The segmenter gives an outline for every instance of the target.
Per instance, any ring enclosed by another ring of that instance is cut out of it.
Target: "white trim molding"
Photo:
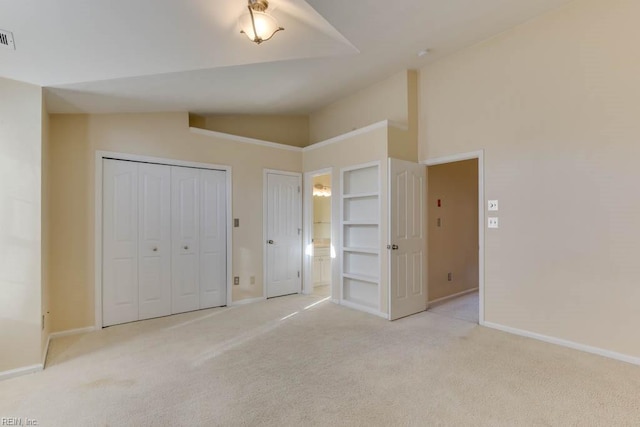
[[[94,263],[95,267],[94,284],[94,299],[95,321],[94,329],[102,329],[102,219],[103,158],[111,159],[176,166],[225,171],[226,175],[227,219],[226,236],[227,260],[227,297],[226,306],[230,305],[232,300],[233,270],[233,217],[232,166],[186,161],[172,159],[97,150],[95,154],[94,201],[94,237],[95,251]],[[81,332],[69,331],[75,333],[87,332],[86,328],[82,328]]]
[[[484,177],[484,149],[476,151],[429,159],[419,162],[428,166],[432,166],[467,160],[478,159],[478,196],[479,250],[478,263],[479,261],[479,325],[485,325],[485,231],[485,200]]]
[[[640,357],[636,357],[623,354],[566,340],[537,333],[523,330],[485,321],[483,326],[504,332],[553,344],[585,352],[636,365],[640,365]]]
[[[34,364],[36,365],[27,366],[6,371],[0,372],[0,381],[24,375],[35,373],[44,370],[44,364]]]

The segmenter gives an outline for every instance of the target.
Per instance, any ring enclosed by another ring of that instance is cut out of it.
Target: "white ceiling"
[[[16,51],[0,49],[0,76],[46,86],[49,112],[129,112],[188,111],[204,113],[306,114],[357,90],[407,68],[417,68],[564,4],[571,0],[373,0],[361,1],[325,0],[271,0],[270,11],[286,29],[258,47],[238,32],[237,19],[247,6],[245,0],[0,0],[0,28],[14,32]],[[416,53],[427,47],[432,53],[420,59]]]

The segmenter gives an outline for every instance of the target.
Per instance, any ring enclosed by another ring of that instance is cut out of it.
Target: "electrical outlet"
[[[488,220],[488,228],[493,229],[498,229],[499,227],[499,219],[496,217],[489,217]]]
[[[234,279],[234,285],[239,285],[240,283],[240,278],[239,276],[235,276]]]
[[[255,285],[255,276],[250,276],[250,283],[251,285]]]

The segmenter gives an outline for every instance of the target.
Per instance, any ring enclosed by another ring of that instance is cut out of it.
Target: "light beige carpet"
[[[327,425],[507,425],[640,425],[640,367],[479,327],[473,323],[428,312],[392,322],[326,302],[304,309],[322,299],[310,296],[292,296],[241,307],[210,310],[114,327],[88,334],[58,339],[52,343],[46,371],[0,382],[0,416],[20,416],[38,420],[40,426],[84,426],[265,425],[276,426]]]
[[[430,312],[457,319],[478,323],[479,321],[479,292],[477,291],[435,304],[431,304],[430,308]]]

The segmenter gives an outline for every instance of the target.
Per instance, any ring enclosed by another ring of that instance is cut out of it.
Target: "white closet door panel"
[[[138,320],[138,164],[131,162],[120,161],[105,159],[103,163],[103,327]]]
[[[171,187],[171,168],[165,165],[145,164],[139,164],[139,296],[139,320],[163,316],[171,314],[171,237],[170,233],[171,225],[170,221],[171,199],[170,195]]]
[[[201,193],[200,206],[201,210],[200,217],[201,221],[200,234],[200,275],[199,279],[200,289],[200,308],[208,308],[226,305],[226,280],[227,276],[226,265],[226,177],[225,171],[200,170]]]
[[[172,313],[180,313],[200,309],[199,271],[200,215],[200,170],[182,167],[171,167],[171,183],[172,261]]]

